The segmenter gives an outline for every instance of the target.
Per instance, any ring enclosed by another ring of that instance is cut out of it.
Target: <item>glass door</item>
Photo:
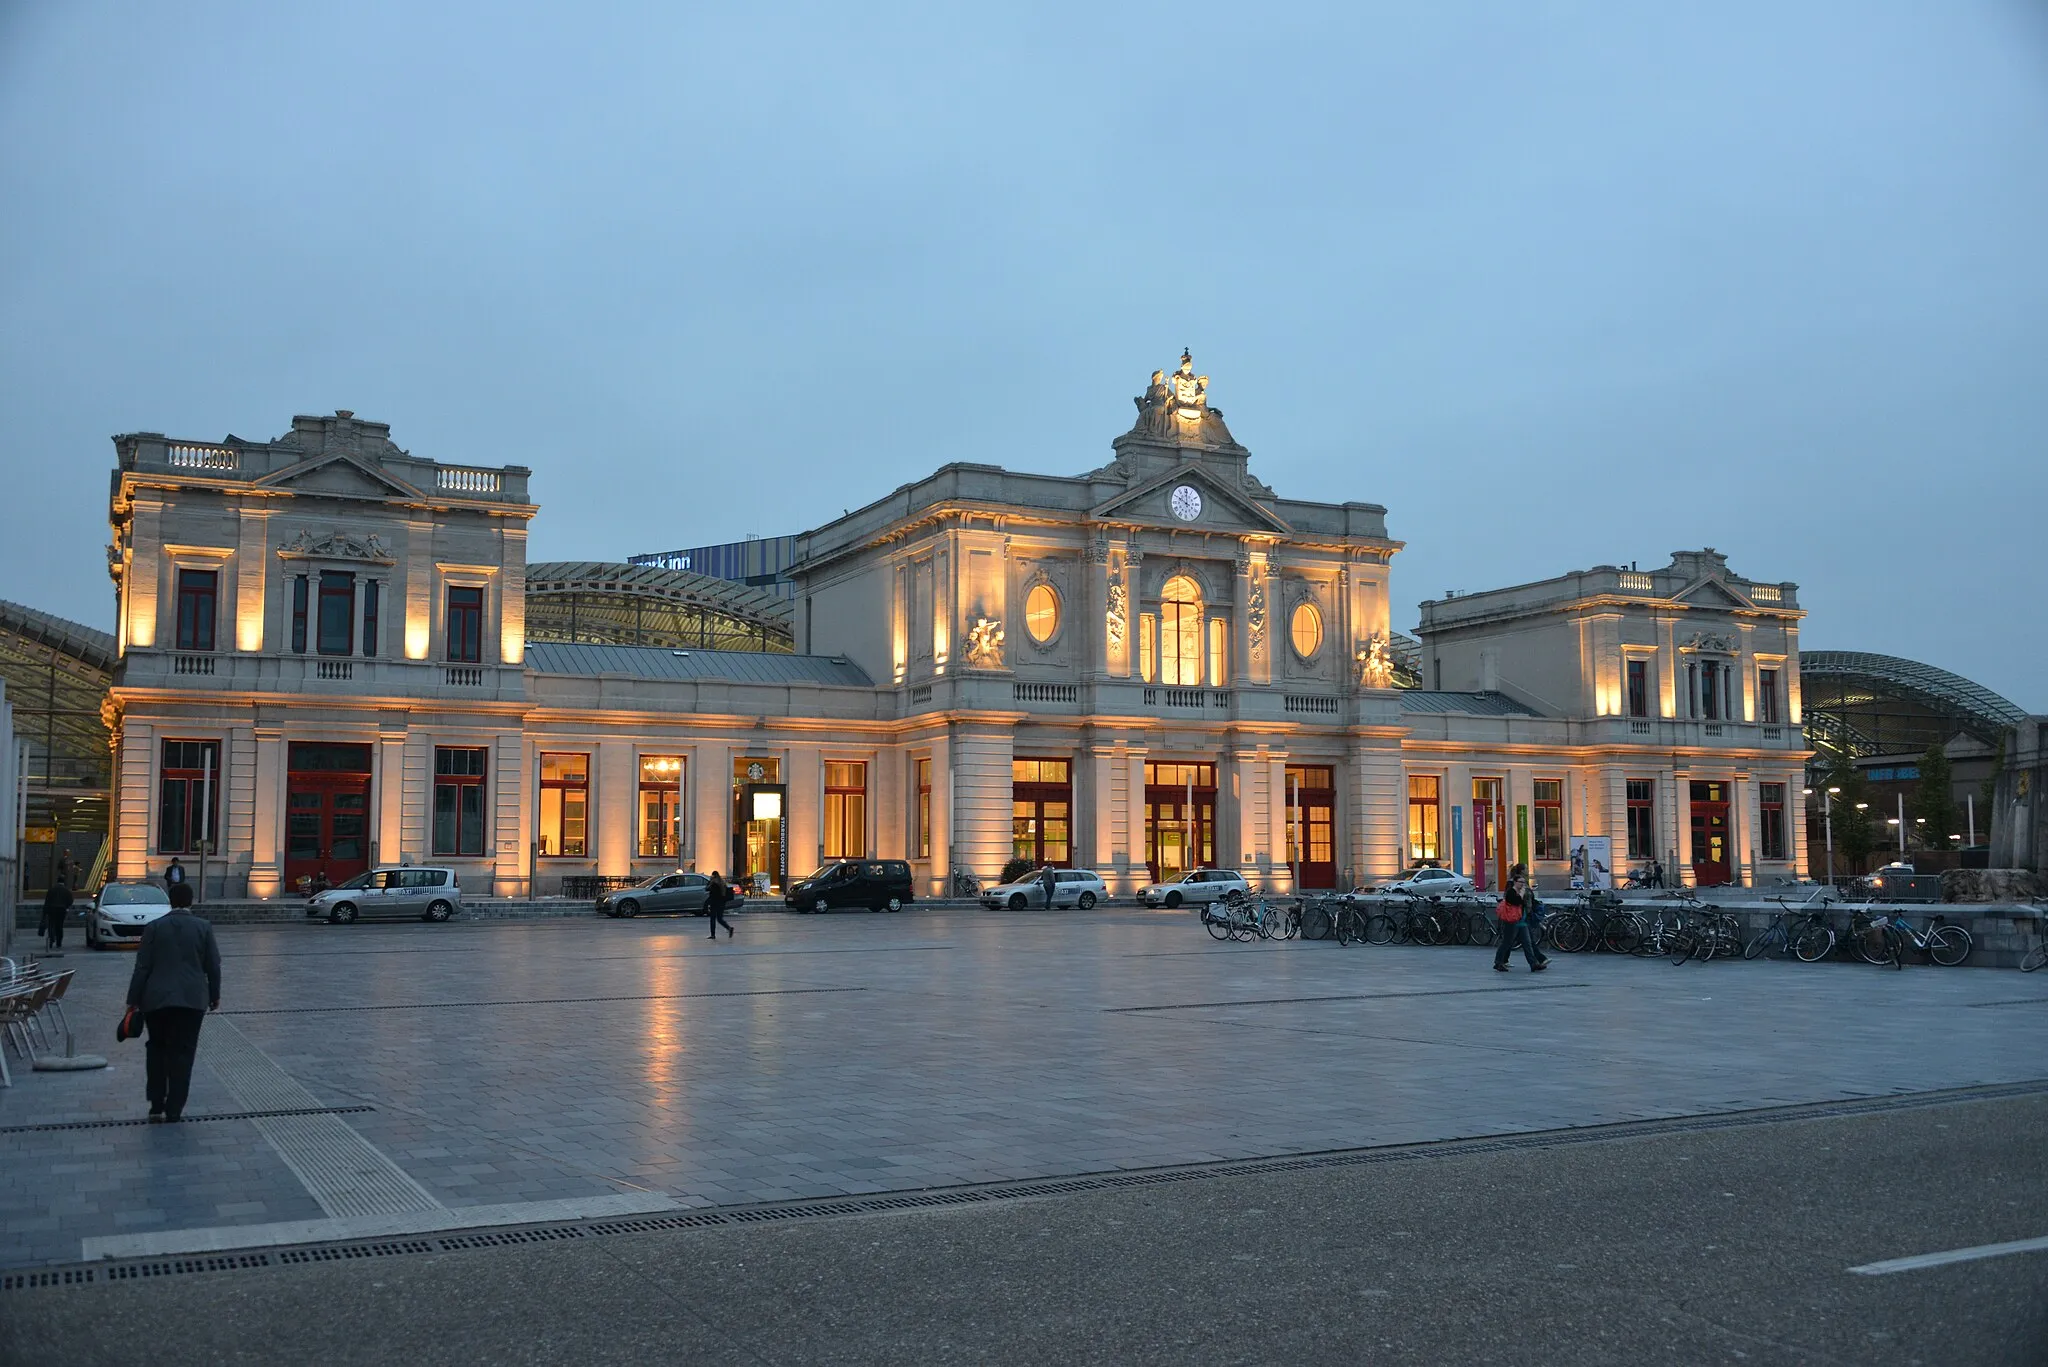
[[[1695,781],[1690,784],[1690,812],[1692,839],[1692,866],[1695,885],[1699,887],[1721,886],[1733,882],[1733,858],[1730,840],[1728,785],[1721,782]]]

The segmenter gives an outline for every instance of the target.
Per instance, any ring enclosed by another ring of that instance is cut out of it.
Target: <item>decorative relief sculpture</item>
[[[1001,655],[1004,633],[1001,621],[978,617],[967,635],[966,656],[968,665],[981,668],[1000,668],[1002,663]]]
[[[278,554],[291,557],[363,560],[391,563],[391,555],[383,538],[375,533],[360,537],[337,532],[316,540],[308,530],[302,529],[280,547]]]
[[[1127,636],[1128,626],[1128,592],[1122,580],[1113,580],[1109,586],[1106,620],[1107,639],[1109,651],[1114,654],[1122,650]]]
[[[1389,635],[1376,632],[1367,637],[1354,656],[1359,664],[1361,685],[1367,688],[1382,689],[1394,687],[1394,666]]]
[[[1254,575],[1251,580],[1247,603],[1246,618],[1251,648],[1255,654],[1263,651],[1267,620],[1267,599],[1264,575]]]
[[[1732,655],[1739,654],[1738,646],[1733,637],[1723,634],[1703,632],[1695,633],[1682,644],[1682,649],[1691,651]]]

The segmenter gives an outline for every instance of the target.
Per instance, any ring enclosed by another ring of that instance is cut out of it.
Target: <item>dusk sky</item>
[[[2048,613],[2042,608],[2048,459],[2048,7],[2031,0],[1845,0],[1841,3],[858,6],[138,5],[0,3],[0,406],[10,519],[0,550],[0,596],[109,629],[105,507],[116,432],[271,439],[297,414],[352,409],[421,457],[534,468],[533,559],[594,559],[809,528],[957,459],[1072,475],[1105,462],[1149,373],[1190,348],[1256,473],[1289,498],[1383,502],[1395,537],[1395,625],[1412,630],[1418,600],[1713,545],[1739,574],[1801,584],[1805,647],[1874,650],[1938,664],[2048,712]]]

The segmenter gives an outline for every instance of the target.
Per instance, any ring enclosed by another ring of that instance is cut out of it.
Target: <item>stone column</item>
[[[1258,814],[1254,799],[1257,785],[1254,781],[1259,754],[1255,745],[1233,745],[1227,752],[1219,774],[1219,793],[1217,863],[1219,867],[1236,868],[1249,882],[1257,882],[1260,871]]]
[[[1258,850],[1262,869],[1268,872],[1268,880],[1291,892],[1294,886],[1292,866],[1287,862],[1286,835],[1288,792],[1286,773],[1288,753],[1284,748],[1267,748],[1264,755],[1264,819],[1263,848]]]
[[[273,562],[268,552],[268,513],[245,502],[238,508],[238,549],[234,559],[235,605],[233,648],[242,652],[262,652],[265,640],[266,588]],[[225,635],[217,635],[218,640],[225,644]]]
[[[1350,846],[1348,853],[1353,879],[1368,885],[1378,879],[1396,876],[1406,868],[1405,838],[1407,813],[1406,775],[1398,735],[1354,735],[1348,744],[1347,767],[1350,773]],[[1448,846],[1448,799],[1441,812],[1440,842]],[[1448,863],[1448,848],[1444,848],[1440,862]]]
[[[1091,743],[1084,752],[1089,794],[1088,826],[1091,847],[1088,853],[1090,864],[1103,872],[1110,887],[1115,888],[1116,853],[1114,795],[1114,773],[1115,753],[1112,745]]]
[[[249,896],[261,898],[277,897],[283,890],[281,855],[285,807],[286,753],[281,727],[260,725],[253,727],[254,771],[251,795]]]
[[[604,876],[629,876],[636,847],[635,833],[638,772],[631,740],[600,740],[591,761],[595,770],[589,795],[591,809],[587,814],[597,862],[597,872]]]
[[[953,783],[951,770],[952,756],[949,735],[941,733],[931,738],[931,769],[930,858],[931,884],[928,895],[943,897],[949,894],[953,865],[951,861]]]
[[[380,863],[397,862],[405,855],[404,797],[405,793],[405,744],[407,733],[403,714],[381,717],[378,739],[373,752],[373,825],[376,841],[375,860]],[[282,809],[283,759],[280,755],[279,805]]]
[[[1108,617],[1112,579],[1110,548],[1106,533],[1098,531],[1090,538],[1087,549],[1080,620],[1068,629],[1080,631],[1081,677],[1085,680],[1112,674],[1115,653],[1109,638]]]
[[[1667,869],[1667,881],[1673,886],[1694,886],[1692,864],[1689,779],[1689,770],[1679,769],[1672,774],[1670,781],[1672,797],[1670,804],[1670,839],[1667,847],[1671,853],[1668,863],[1676,866]]]
[[[716,869],[729,878],[737,873],[732,867],[732,767],[736,749],[728,742],[707,742],[692,748],[686,757],[685,778],[692,821],[690,854],[693,870],[706,873]]]
[[[129,718],[123,721],[115,756],[118,824],[114,832],[115,850],[114,861],[120,879],[133,880],[147,877],[157,810],[157,799],[154,767],[156,730],[152,725]]]
[[[960,726],[953,758],[953,823],[950,846],[961,863],[980,876],[985,885],[991,882],[1011,856],[1012,838],[1013,747],[1012,732],[1006,727]]]
[[[1122,824],[1123,846],[1127,855],[1127,863],[1124,867],[1125,883],[1120,892],[1133,893],[1150,881],[1145,768],[1147,749],[1143,746],[1126,747],[1126,800]]]
[[[499,734],[491,758],[495,769],[491,815],[492,844],[485,856],[493,862],[494,896],[503,897],[529,896],[532,890],[526,868],[527,857],[524,837],[528,829],[529,784],[524,758],[524,739],[517,731]]]

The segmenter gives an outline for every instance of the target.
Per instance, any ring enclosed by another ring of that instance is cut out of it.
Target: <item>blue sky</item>
[[[598,558],[809,527],[954,459],[1074,474],[1103,462],[1149,372],[1190,346],[1258,473],[1287,496],[1384,502],[1396,536],[1396,624],[1423,598],[1712,544],[1743,574],[1801,583],[1807,646],[1892,652],[1953,668],[2035,710],[2048,710],[2042,513],[2048,481],[2048,7],[2012,0],[1883,3],[861,6],[101,5],[0,6],[0,430],[14,509],[0,548],[0,595],[105,626],[104,505],[114,432],[274,437],[296,413],[351,408],[421,456],[535,468],[534,558]]]

